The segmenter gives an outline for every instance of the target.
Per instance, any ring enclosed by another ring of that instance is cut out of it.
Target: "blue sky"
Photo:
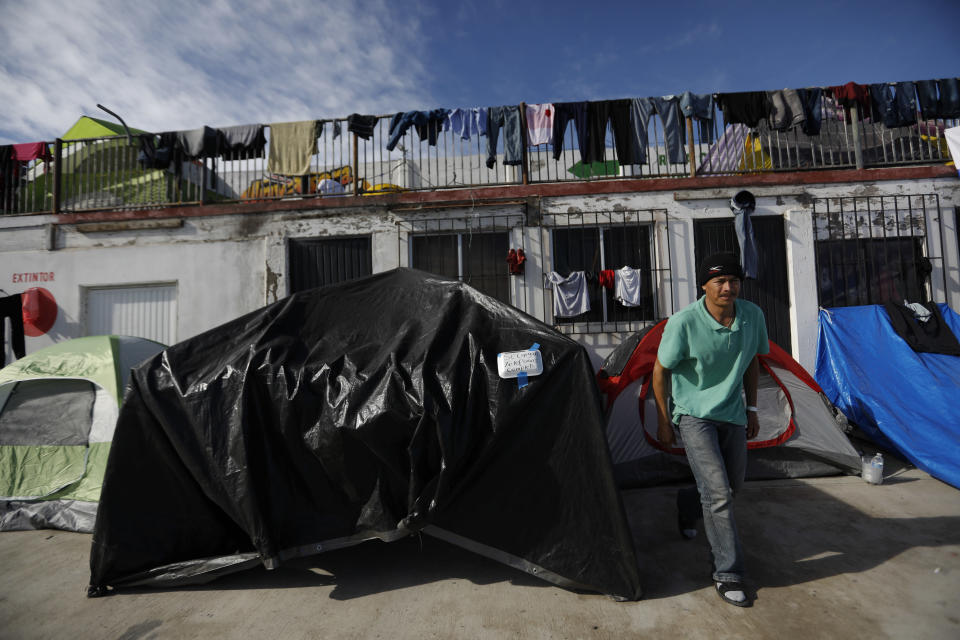
[[[114,0],[75,0],[71,2],[31,2],[0,0],[0,113],[0,143],[51,139],[67,130],[80,115],[111,118],[96,108],[98,102],[121,114],[130,126],[156,131],[344,116],[354,112],[385,114],[403,110],[652,96],[691,91],[696,93],[759,90],[960,76],[960,0],[789,2],[590,2],[499,0],[480,2],[381,0],[295,2],[287,0],[193,2],[178,0],[151,3]]]

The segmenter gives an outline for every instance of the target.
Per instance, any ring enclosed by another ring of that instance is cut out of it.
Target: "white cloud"
[[[5,115],[0,125],[0,143],[51,139],[62,133],[82,114],[112,119],[95,106],[99,102],[120,114],[130,126],[155,131],[341,116],[354,112],[381,113],[430,107],[433,102],[427,86],[428,74],[422,61],[426,38],[417,19],[397,11],[387,0],[296,2],[289,0],[263,0],[247,4],[222,1],[206,3],[172,0],[150,4],[116,0],[75,0],[71,2],[3,3],[0,7],[0,41],[4,41],[4,55],[0,63],[0,100]]]

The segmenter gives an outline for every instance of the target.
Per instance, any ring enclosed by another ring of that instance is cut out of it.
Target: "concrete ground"
[[[752,609],[741,609],[722,603],[707,580],[708,552],[702,534],[694,541],[682,541],[675,529],[674,486],[625,491],[624,495],[641,565],[645,599],[627,604],[599,595],[567,591],[435,539],[412,538],[389,544],[377,542],[306,558],[271,572],[259,569],[228,576],[204,586],[163,591],[129,590],[98,599],[87,599],[89,535],[49,530],[0,533],[0,638],[146,639],[151,638],[524,638],[778,638],[960,638],[960,491],[915,470],[904,470],[874,487],[855,477],[748,482],[736,509],[757,601]]]

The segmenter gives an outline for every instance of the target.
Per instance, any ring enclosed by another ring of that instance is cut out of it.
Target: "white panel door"
[[[86,335],[126,335],[147,338],[169,346],[176,342],[177,308],[177,284],[112,287],[86,287]]]

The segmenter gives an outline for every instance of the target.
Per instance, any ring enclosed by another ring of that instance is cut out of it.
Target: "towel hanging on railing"
[[[269,124],[271,132],[269,156],[267,167],[268,172],[286,175],[303,175],[309,172],[312,156],[317,153],[317,145],[318,129],[316,120],[301,121]]]

